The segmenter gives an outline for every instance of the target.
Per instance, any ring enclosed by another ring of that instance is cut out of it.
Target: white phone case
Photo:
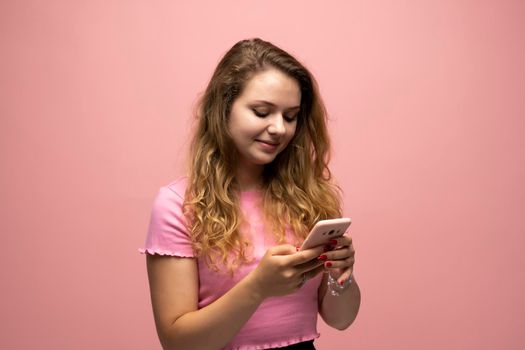
[[[351,218],[340,218],[334,219],[322,220],[318,221],[312,229],[303,243],[300,249],[301,250],[309,249],[319,245],[323,245],[328,244],[330,240],[342,236],[346,231],[351,223]]]

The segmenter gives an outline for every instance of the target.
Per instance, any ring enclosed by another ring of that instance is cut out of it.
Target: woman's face
[[[263,165],[272,162],[278,154],[284,150],[294,135],[297,123],[297,116],[299,111],[301,98],[300,86],[295,79],[276,69],[272,68],[256,74],[248,81],[241,95],[239,95],[233,103],[229,117],[228,126],[233,141],[240,156],[240,161],[248,165]]]

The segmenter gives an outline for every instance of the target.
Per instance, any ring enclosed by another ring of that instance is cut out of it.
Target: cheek
[[[259,121],[250,119],[249,116],[242,116],[244,117],[237,118],[230,123],[230,129],[237,135],[241,137],[248,137],[259,132],[260,130],[260,126],[257,122]]]
[[[228,125],[228,129],[232,138],[235,142],[239,142],[241,140],[245,137],[246,131],[244,126],[239,120],[237,117],[232,117],[229,122]]]
[[[295,132],[295,128],[294,128],[287,130],[286,137],[284,141],[283,150],[288,147],[291,141],[294,136]]]
[[[287,131],[287,136],[288,140],[291,140],[295,134],[297,126],[297,124],[295,124],[290,126],[288,132]]]

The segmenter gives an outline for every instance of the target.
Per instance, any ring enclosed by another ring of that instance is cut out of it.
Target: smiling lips
[[[280,143],[269,142],[271,141],[259,140],[255,140],[272,146],[278,146],[279,144]]]
[[[279,144],[280,143],[274,143],[266,141],[261,140],[257,140],[255,141],[259,142],[263,149],[267,150],[268,151],[275,151],[277,148]]]

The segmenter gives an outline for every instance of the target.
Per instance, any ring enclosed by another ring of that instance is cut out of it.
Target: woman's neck
[[[236,181],[239,187],[239,191],[246,191],[261,190],[262,188],[263,171],[264,167],[263,165],[252,165],[240,164],[237,169],[236,174]]]

